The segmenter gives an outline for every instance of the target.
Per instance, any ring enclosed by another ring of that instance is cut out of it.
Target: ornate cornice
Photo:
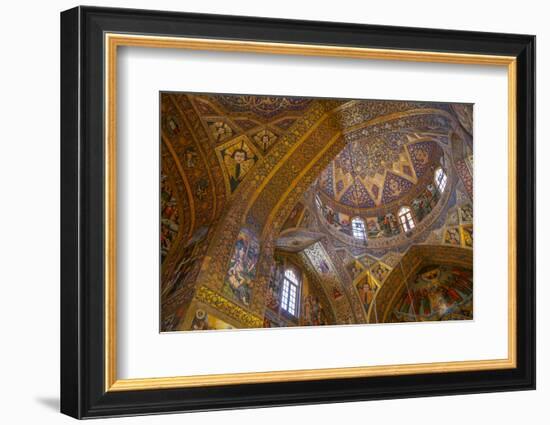
[[[250,313],[241,307],[228,300],[216,292],[204,286],[200,286],[197,291],[195,297],[197,300],[209,305],[236,320],[248,328],[259,328],[263,327],[263,319]]]

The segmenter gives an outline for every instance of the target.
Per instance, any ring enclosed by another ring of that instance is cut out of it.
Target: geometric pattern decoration
[[[229,139],[234,135],[234,131],[226,122],[220,121],[214,121],[208,123],[211,134],[213,139],[217,142],[223,142]]]
[[[449,246],[453,246],[472,249],[473,247],[473,208],[471,203],[467,202],[449,209],[443,227],[432,231],[430,235],[424,243],[431,245],[441,244]]]
[[[473,178],[471,173],[464,159],[460,159],[455,161],[455,167],[458,175],[462,181],[465,187],[467,192],[471,199],[473,198]]]
[[[430,163],[430,159],[433,151],[435,147],[435,143],[430,141],[425,141],[409,144],[407,147],[417,178],[422,177],[429,168]]]
[[[223,164],[224,176],[226,180],[226,186],[229,193],[233,193],[257,161],[258,156],[253,145],[244,134],[224,144],[215,150],[220,158],[220,162]]]
[[[218,111],[217,113],[210,104],[203,100],[198,98],[195,98],[195,105],[198,111],[203,115],[218,115]]]
[[[288,130],[296,120],[295,118],[284,118],[274,123],[272,124],[281,130]]]
[[[248,131],[260,125],[260,124],[247,118],[237,118],[239,119],[234,119],[234,121],[239,127],[245,131]]]
[[[409,192],[427,172],[435,167],[438,160],[441,152],[434,141],[417,141],[406,135],[402,134],[391,133],[364,141],[358,140],[350,142],[334,159],[321,174],[318,180],[318,186],[325,195],[337,203],[352,208],[367,209],[385,205],[400,198]]]
[[[268,150],[278,139],[277,135],[268,129],[261,129],[258,133],[254,134],[253,138],[254,142],[265,154]]]
[[[367,190],[360,182],[360,180],[356,182],[349,185],[346,191],[341,195],[340,200],[341,203],[348,205],[360,206],[362,208],[371,208],[375,207],[375,203]]]
[[[384,187],[382,193],[382,204],[386,204],[398,199],[412,188],[413,184],[412,182],[392,172],[387,172]]]
[[[230,95],[215,95],[214,98],[226,108],[236,112],[246,112],[261,118],[267,119],[272,118],[282,113],[290,111],[301,111],[308,107],[311,103],[312,99],[296,97],[262,96],[258,96],[244,95],[240,96]]]

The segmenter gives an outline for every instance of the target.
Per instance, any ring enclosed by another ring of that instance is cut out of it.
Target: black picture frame
[[[88,418],[113,416],[352,401],[535,389],[535,37],[530,35],[504,34],[260,18],[90,7],[77,7],[61,13],[61,412],[76,418]],[[104,32],[131,33],[206,38],[407,50],[513,56],[517,58],[517,366],[512,369],[288,382],[111,392],[105,392],[104,291],[104,175],[105,171],[103,138],[104,134]]]

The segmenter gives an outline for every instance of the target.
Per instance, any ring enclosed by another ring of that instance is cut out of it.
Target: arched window
[[[281,292],[281,308],[286,312],[296,317],[298,316],[299,306],[299,297],[300,281],[298,276],[295,270],[291,268],[286,268],[284,274],[282,291]]]
[[[357,239],[362,240],[366,240],[366,234],[364,221],[360,218],[355,216],[352,220],[352,233],[354,238]]]
[[[408,232],[414,229],[415,225],[410,208],[408,207],[403,207],[399,210],[398,215],[400,224],[404,232]]]
[[[439,168],[437,168],[435,172],[434,179],[436,186],[440,193],[443,193],[445,189],[447,181],[447,176],[446,174],[440,166]]]
[[[315,201],[317,208],[321,210],[322,208],[322,204],[320,199],[318,195],[315,196]]]

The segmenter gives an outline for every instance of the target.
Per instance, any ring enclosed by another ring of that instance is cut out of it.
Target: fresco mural
[[[161,174],[161,193],[160,197],[161,201],[161,226],[160,230],[161,238],[160,246],[161,254],[161,263],[164,261],[170,250],[179,230],[179,215],[177,203],[173,190],[169,183],[167,175]]]
[[[310,294],[305,297],[303,305],[303,314],[302,325],[307,326],[317,326],[324,325],[327,323],[323,309],[318,297],[312,294]]]
[[[444,236],[444,240],[446,244],[460,246],[461,244],[461,240],[459,227],[451,227],[446,229]]]
[[[246,136],[242,136],[219,149],[219,153],[223,159],[223,164],[227,178],[229,187],[231,192],[234,192],[254,165],[258,159]]]
[[[390,236],[399,234],[401,230],[398,223],[395,213],[388,213],[383,216],[378,218],[378,223],[381,230],[383,236],[389,237]]]
[[[212,314],[208,314],[205,310],[201,309],[197,309],[193,318],[191,325],[191,330],[195,331],[200,330],[222,330],[235,329],[235,327],[218,318]]]
[[[353,280],[354,280],[363,272],[364,268],[364,267],[359,261],[355,260],[346,265],[346,269],[350,275],[352,279]]]
[[[168,275],[169,277],[161,280],[161,328],[164,330],[177,330],[180,322],[188,310],[178,301],[190,298],[194,288],[193,283],[200,267],[201,254],[204,249],[204,243],[209,230],[208,227],[203,226],[198,228],[182,248],[178,252],[180,258],[173,269]]]
[[[394,212],[388,212],[383,215],[375,217],[357,215],[365,221],[365,227],[368,238],[373,239],[399,235],[402,231],[397,219],[397,207]],[[441,195],[436,189],[434,184],[429,183],[419,195],[411,200],[410,205],[414,214],[415,220],[418,223],[422,222],[432,211],[439,202]],[[351,221],[351,216],[341,212],[337,212],[329,206],[320,204],[318,207],[325,221],[331,228],[340,232],[350,237],[352,236]]]
[[[161,332],[273,328],[445,320],[469,320],[473,318],[473,295],[472,262],[474,245],[472,105],[444,103],[233,94],[161,92],[159,137],[161,150],[159,243],[160,259],[160,328]],[[421,258],[412,254],[421,249],[430,253]]]
[[[370,270],[371,272],[372,277],[374,277],[381,284],[388,275],[390,271],[390,268],[384,264],[380,262],[378,262],[372,266]]]
[[[356,288],[364,308],[367,313],[372,302],[373,302],[375,293],[376,293],[377,287],[376,285],[367,281],[359,281],[356,286]]]
[[[275,312],[279,312],[281,293],[283,280],[284,266],[282,257],[276,256],[275,259],[275,263],[272,270],[268,285],[268,289],[266,299],[266,306],[270,309]]]
[[[304,211],[304,207],[303,203],[300,202],[296,204],[296,205],[292,210],[290,214],[286,220],[283,226],[283,230],[285,230],[291,228],[297,227],[302,217]]]
[[[252,282],[256,274],[256,264],[258,260],[259,252],[259,245],[254,235],[245,229],[242,229],[239,233],[235,244],[234,253],[230,261],[228,270],[224,282],[224,292],[230,295],[244,305],[250,305],[252,293]]]
[[[351,221],[351,217],[343,213],[336,212],[330,207],[323,205],[321,205],[320,209],[321,213],[327,224],[336,230],[350,236],[352,235]]]
[[[423,220],[433,209],[436,206],[440,196],[438,192],[433,184],[429,184],[421,195],[413,200],[411,204],[414,213],[416,218],[419,222]]]
[[[406,288],[393,309],[393,321],[400,322],[421,321],[458,320],[473,320],[473,278],[472,271],[463,268],[435,265],[430,265],[422,268],[416,275],[410,284],[406,282]]]
[[[471,248],[473,247],[473,226],[471,225],[466,225],[461,227],[462,233],[462,237],[463,243],[466,247]]]

